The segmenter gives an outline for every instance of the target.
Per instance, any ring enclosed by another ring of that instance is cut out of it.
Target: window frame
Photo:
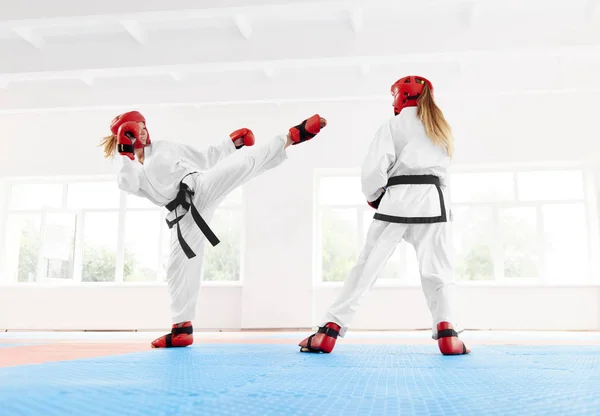
[[[476,281],[456,280],[457,284],[472,286],[498,286],[503,287],[512,286],[577,287],[600,283],[599,266],[597,258],[599,239],[596,197],[594,185],[594,171],[592,166],[582,162],[557,162],[485,164],[471,165],[462,164],[454,165],[449,173],[449,179],[450,193],[452,189],[452,174],[485,173],[511,173],[514,199],[509,201],[452,202],[452,208],[463,207],[488,207],[492,209],[494,221],[493,225],[494,233],[493,244],[494,279],[485,281]],[[585,212],[585,223],[588,254],[588,272],[585,280],[575,283],[551,283],[546,272],[544,229],[543,207],[551,205],[572,204],[583,204]],[[501,248],[499,212],[504,208],[534,207],[536,211],[536,227],[540,274],[539,278],[502,277],[500,271],[503,267],[504,255]],[[583,197],[571,199],[540,199],[532,201],[523,201],[518,199],[518,173],[541,172],[552,171],[556,172],[578,170],[582,172]]]
[[[600,250],[600,236],[593,166],[580,162],[549,162],[545,163],[459,164],[453,165],[449,173],[450,198],[452,193],[452,175],[467,173],[512,173],[513,200],[502,201],[451,202],[452,208],[465,207],[490,207],[492,211],[494,236],[493,245],[494,278],[490,280],[456,280],[456,285],[471,287],[540,287],[578,287],[600,284],[600,261],[598,254]],[[587,232],[586,239],[588,251],[588,272],[586,278],[576,283],[557,283],[551,282],[546,271],[543,206],[581,203],[585,211],[585,227]],[[503,208],[533,207],[536,211],[536,225],[540,278],[503,277],[504,261],[500,225],[500,213]],[[518,200],[518,173],[576,170],[582,171],[584,193],[582,198],[562,200],[542,199],[531,201]],[[344,282],[323,282],[322,277],[322,228],[321,224],[322,206],[320,199],[320,183],[323,178],[332,177],[360,177],[360,169],[316,169],[314,176],[314,218],[313,287],[339,287]],[[378,279],[374,287],[414,287],[421,284],[412,284],[400,279]],[[326,206],[348,208],[361,206],[338,204]],[[362,212],[370,209],[365,201]],[[361,227],[361,222],[356,223]]]
[[[365,213],[372,212],[373,216],[376,211],[368,205],[366,200],[361,204],[321,204],[320,197],[320,193],[321,179],[335,177],[360,177],[360,170],[354,169],[315,169],[313,177],[314,200],[313,209],[313,233],[314,237],[313,264],[313,286],[326,288],[329,287],[342,287],[343,281],[335,282],[323,281],[322,270],[322,230],[321,219],[324,206],[335,209],[354,209],[356,214],[357,223],[357,255],[362,250],[365,237],[364,232],[365,227],[364,220]],[[398,279],[383,279],[379,278],[373,286],[379,288],[401,288],[403,287],[412,288],[420,286],[420,282],[411,283],[402,278]],[[406,273],[407,269],[405,262],[403,272]]]
[[[167,282],[161,278],[160,268],[164,252],[162,241],[170,232],[165,222],[166,209],[162,207],[141,207],[127,208],[127,201],[128,193],[123,191],[119,190],[119,204],[117,208],[93,208],[71,209],[67,208],[68,186],[74,183],[110,182],[117,186],[113,175],[90,175],[88,176],[33,177],[17,177],[5,178],[0,181],[0,189],[2,193],[0,224],[0,284],[22,286],[76,286],[95,285],[124,287],[147,286],[166,286]],[[43,265],[39,261],[41,257],[41,247],[38,253],[38,260],[35,282],[20,282],[10,275],[6,266],[6,236],[8,219],[10,215],[26,214],[39,215],[40,219],[40,233],[44,233],[47,215],[52,213],[67,214],[75,214],[76,222],[74,248],[75,252],[73,262],[73,275],[67,279],[43,277],[42,269]],[[152,212],[161,213],[160,218],[158,249],[158,269],[154,280],[133,282],[124,281],[125,245],[125,220],[128,212]],[[83,262],[83,239],[85,223],[85,218],[87,213],[116,213],[118,217],[117,241],[114,280],[105,282],[82,282]],[[62,204],[61,208],[21,209],[10,209],[12,185],[29,185],[60,184],[62,187]],[[237,211],[240,216],[240,261],[239,280],[231,281],[202,281],[202,286],[213,287],[230,287],[243,286],[244,272],[245,226],[246,216],[244,190],[242,186],[241,193],[241,201],[237,203],[222,202],[215,210],[223,209]]]

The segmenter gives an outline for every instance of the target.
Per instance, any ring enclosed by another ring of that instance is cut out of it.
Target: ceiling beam
[[[461,3],[459,10],[459,19],[462,24],[468,29],[472,29],[476,24],[478,12],[480,5],[479,1],[475,0],[471,0],[463,3]]]
[[[356,34],[360,33],[364,26],[364,13],[362,7],[355,7],[349,11],[349,18],[350,24],[352,31]]]
[[[63,83],[37,86],[33,92],[25,86],[18,85],[3,92],[0,102],[0,113],[17,112],[46,109],[123,106],[210,106],[217,105],[315,101],[347,101],[377,97],[389,99],[389,85],[394,79],[392,72],[377,72],[377,76],[364,77],[355,71],[328,71],[320,75],[318,84],[311,79],[297,79],[294,74],[286,74],[270,79],[257,79],[253,74],[237,77],[207,78],[183,85],[166,82],[126,83],[115,85],[103,83],[101,88],[88,88],[83,85],[72,84],[68,87]],[[600,81],[593,85],[584,82],[564,88],[558,72],[549,77],[544,84],[531,84],[525,78],[514,83],[497,83],[492,79],[479,79],[471,83],[460,83],[458,72],[448,75],[446,70],[441,69],[439,75],[435,75],[438,97],[469,97],[515,95],[588,94],[600,94]]]
[[[42,36],[35,32],[33,28],[29,27],[16,27],[12,29],[19,37],[37,49],[42,49],[45,45],[45,41]]]
[[[371,61],[375,66],[379,57],[392,57],[381,62],[438,62],[450,59],[475,57],[485,59],[489,56],[496,56],[500,59],[508,55],[521,56],[525,59],[558,53],[576,54],[577,48],[587,53],[600,45],[577,45],[567,46],[549,45],[547,38],[556,28],[533,31],[526,44],[513,36],[500,37],[490,50],[468,49],[470,44],[479,49],[482,45],[475,40],[468,41],[455,18],[453,22],[457,30],[444,30],[444,43],[436,36],[425,36],[417,42],[393,42],[389,39],[400,39],[407,34],[403,28],[393,26],[384,30],[369,30],[365,27],[360,34],[360,41],[329,21],[287,22],[288,30],[282,31],[275,37],[265,33],[252,33],[252,43],[234,33],[221,31],[219,39],[208,42],[198,41],[199,37],[206,36],[206,31],[190,29],[185,33],[167,33],[154,37],[142,47],[132,42],[119,41],[113,36],[86,37],[80,42],[53,42],[51,47],[45,49],[43,56],[33,49],[29,51],[18,48],[11,48],[8,42],[0,43],[0,55],[12,56],[10,60],[0,60],[0,74],[35,73],[39,72],[52,73],[74,71],[101,71],[118,74],[124,71],[134,75],[138,67],[167,68],[201,67],[220,71],[222,67],[242,65],[247,62],[261,62],[261,68],[275,57],[284,62],[314,62],[317,66],[330,60]],[[140,44],[146,42],[148,34],[144,27],[151,27],[144,21],[133,20],[123,24]],[[112,55],[122,59],[106,59],[106,55],[97,51],[110,50]],[[572,38],[570,42],[585,42],[585,39]],[[168,70],[186,72],[184,68]]]
[[[236,14],[234,18],[237,28],[243,38],[247,40],[251,37],[253,29],[249,19],[246,15],[242,14]]]
[[[35,113],[69,112],[76,111],[87,111],[117,109],[125,107],[148,108],[186,108],[193,107],[198,108],[223,106],[246,105],[274,104],[279,106],[283,104],[312,103],[322,102],[327,103],[361,101],[359,102],[372,101],[385,102],[389,101],[389,93],[382,94],[331,96],[317,96],[262,98],[250,99],[231,99],[204,101],[199,102],[191,101],[152,103],[141,101],[132,101],[126,104],[120,103],[101,104],[94,102],[66,105],[29,107],[25,106],[12,108],[0,107],[0,115]],[[464,98],[468,97],[477,98],[508,96],[546,96],[569,95],[591,95],[600,97],[600,88],[582,88],[581,89],[525,90],[495,92],[487,91],[477,91],[468,93],[463,91],[439,92],[435,95],[439,98]]]
[[[145,23],[187,20],[195,20],[233,17],[238,14],[257,15],[265,14],[270,15],[281,13],[292,13],[297,10],[304,10],[308,8],[317,8],[322,12],[329,12],[339,10],[345,10],[346,4],[345,0],[326,0],[322,1],[314,0],[303,1],[299,0],[258,0],[253,4],[248,1],[227,1],[221,0],[217,3],[224,5],[220,7],[214,7],[216,2],[187,1],[188,7],[177,6],[181,1],[171,2],[177,8],[165,10],[165,6],[168,2],[161,1],[161,10],[146,11],[134,10],[130,12],[123,13],[123,1],[118,1],[119,5],[110,10],[106,10],[102,13],[97,13],[98,4],[94,4],[93,8],[87,11],[80,11],[89,2],[82,2],[79,8],[80,14],[57,17],[48,17],[28,19],[19,19],[3,20],[0,15],[0,28],[12,29],[18,27],[79,27],[93,24],[102,25],[113,24],[123,21],[141,21]],[[201,7],[202,3],[211,5],[209,7]],[[371,0],[375,2],[380,2],[383,0]],[[144,7],[145,10],[150,7]]]
[[[404,54],[336,56],[333,50],[325,48],[323,54],[329,57],[301,58],[294,58],[273,60],[263,59],[250,53],[245,56],[236,56],[226,60],[205,63],[166,65],[154,64],[117,68],[108,68],[44,71],[22,72],[11,73],[7,71],[0,74],[4,78],[10,81],[25,81],[75,79],[86,77],[100,77],[104,78],[134,76],[161,76],[173,74],[238,72],[251,71],[264,71],[267,76],[273,71],[284,69],[301,69],[343,67],[360,67],[367,63],[371,69],[384,65],[417,64],[434,64],[458,62],[464,65],[506,60],[517,60],[530,61],[554,57],[560,57],[567,60],[575,61],[579,58],[587,59],[591,56],[600,56],[600,45],[587,45],[583,46],[562,47],[550,49],[546,48],[528,48],[499,51],[495,49],[432,53],[408,53]],[[128,56],[127,54],[115,52],[115,55]],[[140,59],[133,59],[133,63],[139,63]],[[251,57],[258,58],[254,60],[243,59]]]
[[[600,14],[600,0],[587,0],[584,11],[584,19],[588,22],[595,21],[596,17]]]
[[[85,84],[89,86],[93,86],[94,84],[94,77],[88,76],[83,76],[85,77],[81,77],[81,81]]]
[[[119,22],[125,30],[138,44],[143,45],[147,43],[148,37],[148,32],[144,29],[139,20],[123,20]]]

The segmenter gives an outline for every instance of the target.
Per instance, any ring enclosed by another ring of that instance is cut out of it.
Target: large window
[[[165,270],[170,248],[170,231],[165,222],[166,209],[154,206],[147,200],[120,192],[113,180],[78,181],[26,183],[18,182],[11,183],[8,188],[4,243],[4,271],[11,282],[163,282],[167,276]],[[204,279],[215,281],[240,281],[240,271],[242,215],[241,190],[238,189],[226,198],[216,211],[211,226],[222,242],[216,247],[206,244]]]
[[[463,280],[537,281],[552,284],[584,283],[590,281],[592,246],[594,235],[590,234],[594,213],[589,212],[593,193],[589,192],[584,170],[576,168],[557,168],[553,169],[515,169],[508,171],[484,172],[459,172],[451,175],[451,188],[455,222],[454,232],[457,255],[457,278]]]
[[[492,171],[458,171],[449,176],[454,226],[455,274],[458,281],[532,282],[550,284],[575,284],[590,282],[593,239],[598,236],[592,235],[594,213],[590,212],[594,194],[582,168],[528,169],[521,168]],[[372,219],[373,211],[366,203],[362,194],[359,175],[355,174],[342,176],[325,175],[318,177],[318,253],[320,281],[340,281],[345,279],[355,262],[364,242],[364,236]],[[419,283],[419,276],[415,253],[411,246],[402,242],[378,278],[407,283]]]
[[[355,263],[364,245],[367,232],[371,223],[375,210],[367,205],[362,194],[359,176],[323,176],[318,178],[317,252],[319,280],[325,282],[339,282],[345,280],[348,274]],[[418,268],[414,248],[403,241],[397,248],[380,274],[379,280],[384,282],[410,284],[419,284]]]

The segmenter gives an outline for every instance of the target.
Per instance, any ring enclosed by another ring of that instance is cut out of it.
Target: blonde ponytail
[[[104,137],[101,142],[99,146],[103,146],[104,148],[104,157],[106,158],[113,157],[116,151],[117,139],[115,135],[111,134],[111,135]]]
[[[426,133],[433,142],[435,144],[445,149],[451,158],[454,152],[454,142],[451,129],[442,112],[436,104],[430,89],[425,83],[423,91],[420,95],[417,102],[418,108],[417,113],[425,128]]]

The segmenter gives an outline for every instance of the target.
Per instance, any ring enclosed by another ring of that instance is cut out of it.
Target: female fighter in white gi
[[[344,336],[362,300],[375,281],[397,246],[403,239],[414,246],[419,264],[422,286],[433,320],[433,338],[438,340],[440,351],[446,355],[465,354],[469,352],[454,329],[449,289],[453,282],[453,269],[452,224],[443,184],[453,152],[453,141],[450,128],[441,111],[434,102],[432,85],[427,79],[417,76],[408,76],[399,80],[391,87],[395,115],[383,124],[376,133],[362,167],[362,190],[369,204],[377,210],[367,235],[365,245],[357,261],[345,281],[340,295],[327,312],[316,333],[300,342],[301,352],[332,352],[338,335]]]
[[[193,344],[192,320],[196,312],[196,305],[200,288],[205,238],[215,245],[220,242],[208,225],[216,207],[228,193],[254,177],[281,164],[287,158],[286,151],[287,147],[312,139],[327,122],[317,114],[289,129],[289,133],[276,136],[267,145],[256,148],[241,159],[223,160],[234,151],[244,146],[253,146],[255,139],[251,130],[244,128],[231,133],[230,137],[203,150],[199,150],[187,145],[163,141],[151,142],[144,117],[137,110],[118,115],[111,123],[111,135],[105,138],[102,143],[106,157],[111,157],[117,152],[124,157],[119,158],[118,187],[131,194],[146,198],[158,206],[165,207],[169,211],[166,220],[171,232],[170,253],[167,268],[167,281],[171,299],[172,329],[170,333],[158,338],[151,343],[153,348],[184,347]]]

